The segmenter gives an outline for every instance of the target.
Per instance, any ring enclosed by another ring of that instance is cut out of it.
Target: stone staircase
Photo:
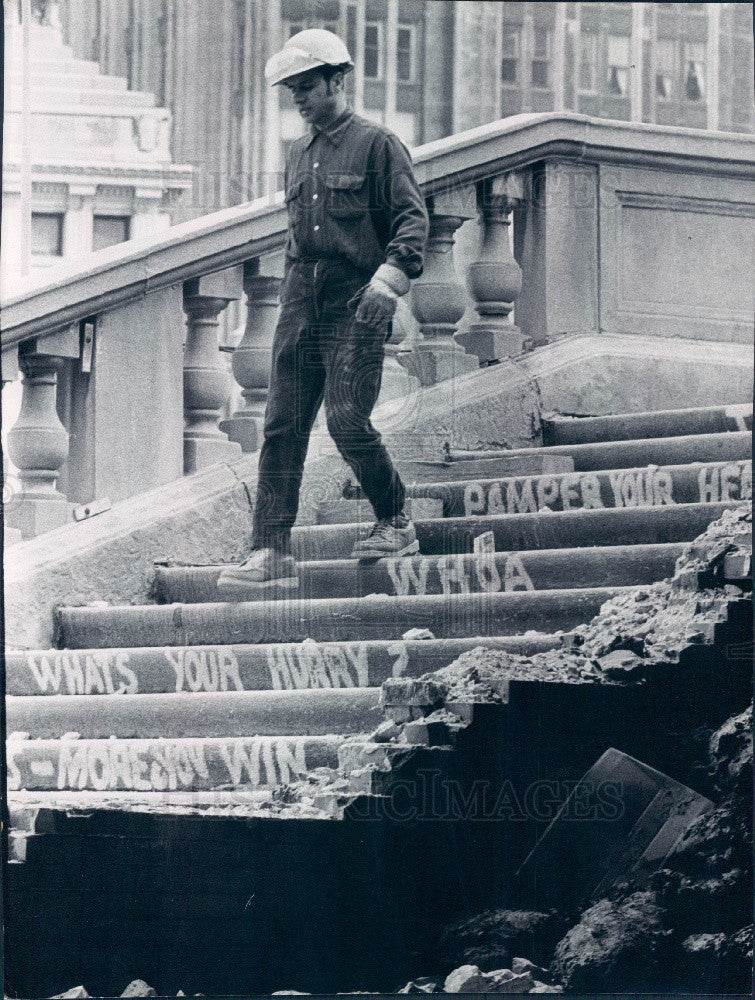
[[[23,817],[42,806],[149,810],[228,809],[261,816],[285,786],[317,773],[347,772],[354,749],[381,723],[380,688],[388,678],[422,676],[480,644],[527,655],[560,646],[560,634],[592,618],[606,600],[628,589],[670,577],[683,547],[726,510],[751,496],[751,407],[708,408],[585,418],[556,417],[544,423],[544,448],[515,451],[455,452],[449,447],[443,462],[404,463],[402,469],[416,513],[422,503],[435,505],[437,516],[416,520],[421,555],[359,564],[347,558],[369,515],[354,487],[338,507],[345,522],[295,528],[292,544],[301,569],[299,592],[251,592],[235,603],[221,601],[215,586],[221,566],[156,565],[152,603],[136,606],[61,607],[57,613],[57,648],[6,654],[8,757],[11,816]],[[21,861],[28,832],[19,819],[15,852]],[[323,816],[313,798],[302,807],[307,816]],[[410,638],[405,632],[428,628],[435,638]]]

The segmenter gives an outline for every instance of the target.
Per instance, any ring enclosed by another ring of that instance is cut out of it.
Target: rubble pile
[[[674,578],[622,593],[605,603],[590,622],[562,635],[562,647],[527,656],[481,646],[464,653],[445,667],[419,679],[445,687],[445,701],[506,703],[511,679],[575,683],[636,683],[646,681],[665,666],[678,665],[690,647],[715,642],[717,626],[725,624],[731,603],[742,598],[752,552],[752,513],[748,504],[727,512],[686,548],[677,562]],[[396,680],[384,682],[384,704],[397,692]],[[437,699],[432,710],[440,706]]]

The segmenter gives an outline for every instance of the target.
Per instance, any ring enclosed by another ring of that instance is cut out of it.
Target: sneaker
[[[219,590],[236,591],[249,588],[264,588],[277,586],[290,589],[298,587],[299,581],[296,562],[291,554],[276,548],[268,547],[254,550],[240,566],[229,566],[222,571],[216,584]]]
[[[367,537],[356,542],[351,553],[351,558],[364,559],[410,555],[420,552],[414,524],[404,515],[398,515],[390,519],[381,519],[375,523]]]

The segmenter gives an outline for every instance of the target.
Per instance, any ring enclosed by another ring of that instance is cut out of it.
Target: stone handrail
[[[425,272],[412,287],[412,310],[420,330],[401,362],[425,386],[520,353],[524,347],[576,332],[640,333],[717,340],[747,340],[751,335],[745,245],[751,241],[753,137],[598,120],[570,113],[515,116],[415,149],[415,167],[432,218]],[[287,224],[280,193],[179,225],[153,239],[136,240],[102,251],[63,271],[52,282],[29,284],[2,304],[3,380],[13,380],[20,364],[25,376],[22,412],[10,435],[11,457],[19,469],[23,488],[12,518],[26,538],[70,518],[70,504],[107,496],[116,500],[258,447],[279,279],[261,272],[261,260],[282,248]],[[232,370],[245,399],[241,410],[220,422],[232,386],[218,354],[218,316],[244,290],[248,309],[245,334],[233,353]],[[396,324],[385,364],[398,368],[397,353],[403,333]],[[453,247],[468,260],[466,287],[459,279]],[[481,235],[469,235],[475,218]]]
[[[747,135],[599,120],[580,115],[546,113],[515,116],[420,146],[413,151],[416,175],[427,196],[460,189],[480,178],[523,168],[548,157],[689,171],[737,177],[752,177],[755,158],[755,139]],[[281,248],[287,223],[280,193],[176,225],[153,240],[133,241],[92,255],[86,264],[60,271],[56,281],[26,288],[2,302],[3,346],[7,347],[106,308],[117,306],[161,287],[227,267]]]

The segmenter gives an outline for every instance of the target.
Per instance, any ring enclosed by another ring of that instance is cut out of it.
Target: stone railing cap
[[[94,313],[140,297],[158,288],[227,267],[282,248],[286,230],[286,217],[281,192],[174,226],[153,238],[129,242],[100,251],[49,278],[31,280],[2,302],[3,347],[11,346],[33,336],[43,335]],[[412,153],[418,179],[426,195],[435,195],[504,170],[514,170],[550,157],[576,158],[586,162],[610,162],[751,177],[755,148],[755,136],[599,119],[576,114],[546,113],[514,116],[417,147]]]

